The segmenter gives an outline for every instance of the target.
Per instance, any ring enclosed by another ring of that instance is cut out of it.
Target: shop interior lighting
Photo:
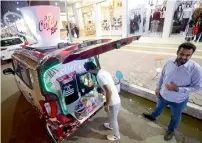
[[[15,9],[19,11],[19,8],[17,8]]]
[[[58,5],[56,1],[55,4],[56,5]]]

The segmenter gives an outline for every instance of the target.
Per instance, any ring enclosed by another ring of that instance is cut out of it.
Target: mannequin
[[[190,17],[192,9],[190,4],[187,3],[185,6],[184,10],[183,8],[182,19],[182,24],[181,31],[183,31],[184,33],[185,30]]]
[[[152,32],[157,32],[157,30],[160,20],[160,10],[158,9],[157,8],[153,14],[152,27]]]
[[[166,6],[163,6],[161,10],[160,20],[159,31],[160,32],[164,31],[163,30],[164,21],[165,17]]]
[[[134,34],[135,32],[139,32],[139,28],[141,21],[141,17],[138,11],[136,11],[131,14],[130,25],[130,34]]]

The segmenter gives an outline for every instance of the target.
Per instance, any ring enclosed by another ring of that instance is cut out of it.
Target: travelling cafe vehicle
[[[4,75],[13,74],[15,78],[17,86],[26,99],[38,112],[40,118],[43,122],[48,134],[53,142],[59,142],[65,139],[73,133],[90,118],[103,107],[105,100],[103,92],[98,85],[96,77],[85,70],[84,65],[86,62],[90,61],[94,62],[97,67],[101,68],[99,61],[98,56],[114,49],[118,49],[129,44],[134,40],[138,40],[141,36],[134,36],[117,40],[105,39],[83,41],[83,43],[75,43],[61,42],[58,27],[59,15],[60,11],[58,7],[50,6],[34,6],[20,9],[21,12],[31,31],[37,40],[37,43],[32,45],[27,45],[23,48],[16,49],[12,57],[12,61],[13,69],[9,68],[3,70]],[[47,18],[53,22],[46,28]],[[45,8],[47,12],[43,12]],[[90,85],[91,82],[95,83]]]
[[[61,42],[55,48],[39,49],[27,46],[27,47],[23,49],[21,48],[16,50],[12,56],[13,62],[13,69],[9,68],[3,71],[4,74],[13,74],[19,89],[25,97],[39,113],[47,131],[51,138],[56,142],[68,137],[99,110],[103,107],[104,101],[103,92],[99,92],[98,87],[96,86],[89,87],[88,84],[92,80],[96,85],[97,83],[95,76],[87,72],[84,67],[84,64],[89,61],[95,62],[96,66],[101,67],[98,59],[98,55],[102,54],[114,49],[118,49],[130,43],[134,40],[140,39],[138,35],[133,37],[125,38],[118,40],[102,39],[89,41],[79,44],[75,44],[63,43],[61,48]]]

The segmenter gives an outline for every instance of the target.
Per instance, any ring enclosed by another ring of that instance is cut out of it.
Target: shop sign
[[[51,35],[56,32],[57,28],[58,30],[57,25],[58,21],[56,21],[54,16],[52,14],[49,14],[45,15],[44,19],[40,21],[39,22],[39,31],[41,31],[41,32],[45,30],[48,31],[50,31]]]

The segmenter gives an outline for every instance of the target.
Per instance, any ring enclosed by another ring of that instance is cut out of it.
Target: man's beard
[[[176,62],[177,62],[179,66],[182,65],[184,65],[188,60],[187,59],[185,60],[181,58],[177,59],[176,58]]]

